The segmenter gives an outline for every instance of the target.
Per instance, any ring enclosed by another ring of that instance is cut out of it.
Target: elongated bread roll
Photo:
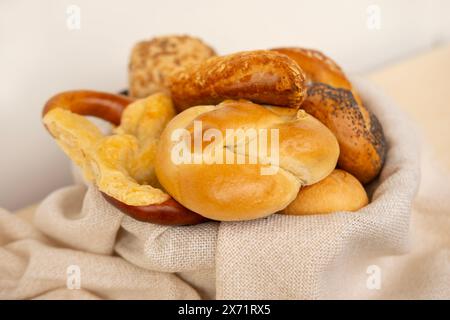
[[[257,103],[297,108],[304,99],[306,94],[305,77],[300,67],[291,59],[282,54],[274,52],[261,50],[255,51],[241,52],[225,56],[213,57],[201,63],[189,66],[171,75],[170,80],[170,89],[175,107],[180,111],[192,106],[203,105],[213,105],[228,99],[247,99]]]

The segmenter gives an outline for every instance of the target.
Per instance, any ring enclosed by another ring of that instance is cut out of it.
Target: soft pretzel
[[[142,206],[131,206],[114,198],[104,194],[106,200],[123,212],[137,220],[147,222],[164,225],[193,225],[208,221],[208,219],[185,208],[171,197],[167,200],[159,204],[155,204]]]
[[[386,150],[384,134],[381,126],[375,115],[363,105],[361,98],[341,69],[333,60],[317,50],[298,48],[281,48],[272,50],[286,55],[296,61],[305,73],[308,86],[307,97],[301,107],[306,111],[321,121],[337,136],[341,151],[338,166],[354,175],[363,183],[367,183],[373,180],[378,174],[384,162]]]
[[[368,197],[364,188],[356,178],[347,172],[336,168],[328,177],[312,185],[301,188],[295,200],[290,203],[281,213],[289,215],[301,215],[322,214],[340,211],[356,211],[368,204]]]
[[[174,35],[154,38],[148,41],[143,41],[136,44],[132,50],[129,66],[129,91],[131,96],[141,98],[145,97],[156,92],[166,91],[168,86],[168,76],[179,69],[190,64],[201,62],[215,55],[214,50],[199,39],[184,35],[178,36]]]
[[[153,163],[156,150],[157,139],[168,120],[173,117],[174,111],[170,98],[162,94],[156,94],[144,100],[138,100],[128,105],[132,100],[121,96],[99,92],[74,91],[60,94],[49,100],[44,109],[43,120],[45,126],[61,147],[77,165],[81,167],[87,180],[93,181],[108,201],[125,213],[139,220],[155,223],[177,225],[198,223],[207,219],[190,211],[179,204],[163,191],[149,184],[156,183],[153,168]],[[97,127],[79,114],[92,115],[121,125],[114,129],[115,135],[104,136]]]
[[[306,94],[305,77],[302,71],[294,61],[284,55],[269,51],[255,51],[241,52],[225,56],[214,57],[200,63],[183,68],[181,71],[173,73],[170,77],[169,85],[175,107],[180,111],[192,106],[203,105],[213,105],[221,102],[226,99],[247,99],[257,103],[297,108],[304,99]]]
[[[115,125],[119,125],[120,123],[123,110],[131,103],[135,100],[126,96],[89,90],[75,90],[73,91],[66,91],[58,94],[49,99],[44,106],[42,114],[43,117],[50,111],[56,108],[68,110],[76,114],[96,117],[109,122]]]
[[[228,221],[254,219],[266,216],[281,210],[294,200],[301,186],[315,183],[326,177],[335,167],[339,153],[338,143],[334,135],[319,121],[302,110],[276,111],[288,108],[266,107],[247,101],[236,101],[228,100],[216,106],[199,106],[190,108],[175,116],[168,124],[162,134],[156,157],[155,168],[158,179],[167,192],[184,206],[197,213],[213,220]],[[206,137],[209,129],[223,135],[224,139],[215,139],[210,143],[202,143],[202,152],[192,150],[192,137],[200,137],[196,133],[195,125],[201,123],[203,128],[199,135]],[[265,134],[271,137],[266,139],[268,151],[272,152],[272,146],[279,145],[273,152],[279,155],[279,161],[276,165],[250,147],[252,142],[261,141]],[[230,129],[240,129],[255,130],[255,136],[249,136],[228,140]],[[188,162],[174,161],[174,151],[180,144]],[[181,129],[189,134],[183,139],[174,138]],[[228,157],[232,158],[241,156],[242,162],[236,161],[228,162]],[[189,162],[199,155],[204,159],[199,162]],[[276,169],[269,174],[262,174],[262,169]],[[271,132],[277,132],[278,138],[274,140]],[[206,163],[206,159],[216,159]]]

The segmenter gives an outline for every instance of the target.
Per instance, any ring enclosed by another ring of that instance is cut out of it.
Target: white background
[[[112,91],[116,91],[126,87],[128,55],[135,41],[163,34],[184,33],[199,36],[222,53],[279,46],[303,46],[321,49],[333,57],[349,72],[367,72],[427,50],[433,47],[450,41],[450,19],[446,16],[450,11],[450,1],[403,0],[369,1],[361,0],[331,1],[287,1],[283,0],[269,1],[205,1],[105,1],[0,0],[0,207],[15,209],[38,200],[56,188],[70,183],[69,162],[40,124],[41,107],[51,95],[63,90],[85,88]],[[81,30],[70,30],[67,26],[67,7],[73,3],[81,9]],[[367,7],[374,4],[381,9],[381,30],[372,30],[367,27]]]

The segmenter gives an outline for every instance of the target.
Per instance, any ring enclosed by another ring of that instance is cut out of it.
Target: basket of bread
[[[324,284],[330,287],[329,293],[343,281],[367,254],[382,251],[387,254],[399,253],[406,247],[410,206],[418,183],[417,153],[408,126],[393,104],[375,88],[361,80],[350,80],[335,62],[319,51],[297,47],[276,48],[219,55],[200,39],[188,36],[163,36],[136,44],[131,52],[128,90],[119,94],[87,90],[65,91],[54,96],[44,105],[42,122],[47,130],[72,161],[80,168],[88,187],[75,196],[69,191],[50,197],[37,212],[38,223],[48,234],[89,251],[114,253],[140,267],[157,272],[163,278],[175,273],[205,298],[324,298]],[[99,129],[87,116],[98,117],[112,124],[112,130],[107,133]],[[76,197],[83,203],[69,210],[62,204]],[[186,289],[172,283],[158,287],[177,291]],[[79,224],[75,233],[74,224],[77,218]],[[77,238],[77,242],[68,239],[69,235]],[[107,243],[104,249],[95,247]],[[197,298],[187,294],[182,297]]]
[[[365,106],[358,93],[337,64],[318,51],[300,48],[285,48],[241,52],[218,57],[213,49],[198,39],[185,36],[156,38],[136,45],[131,55],[129,96],[85,90],[59,93],[48,101],[42,114],[45,126],[68,156],[82,169],[85,178],[96,185],[110,203],[138,220],[171,225],[186,225],[209,221],[236,221],[263,218],[275,213],[293,215],[316,214],[358,210],[369,203],[364,186],[377,177],[384,163],[386,147],[382,126],[374,114]],[[87,119],[86,115],[98,117],[111,123],[115,126],[111,134],[105,135]]]

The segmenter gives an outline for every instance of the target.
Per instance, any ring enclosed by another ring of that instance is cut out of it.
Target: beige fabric
[[[277,215],[255,221],[228,223],[209,223],[188,227],[167,227],[137,222],[124,215],[104,201],[95,188],[76,185],[58,190],[48,196],[37,209],[33,223],[29,223],[5,211],[0,211],[0,298],[69,298],[141,298],[145,299],[164,298],[274,299],[369,298],[450,298],[450,193],[447,183],[448,179],[425,152],[422,158],[422,182],[412,209],[413,198],[419,188],[419,140],[414,136],[415,129],[390,100],[376,89],[361,81],[357,81],[362,97],[383,123],[389,146],[387,161],[379,180],[369,187],[373,199],[370,205],[356,213],[338,213],[327,215],[297,217]],[[67,268],[72,264],[80,267],[81,290],[66,290]],[[366,286],[370,275],[366,272],[372,265],[382,273],[379,290]]]

